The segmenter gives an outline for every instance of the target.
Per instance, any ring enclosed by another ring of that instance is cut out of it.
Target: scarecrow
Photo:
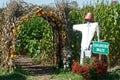
[[[95,32],[97,32],[98,42],[100,40],[99,31],[99,27],[98,22],[94,22],[94,17],[93,13],[90,12],[86,14],[88,15],[85,16],[85,19],[86,23],[84,24],[77,24],[73,25],[73,30],[81,31],[82,33],[81,49],[80,58],[80,64],[83,65],[83,59],[86,57],[91,58],[92,53],[91,49],[92,51],[92,47],[91,42],[94,36]]]

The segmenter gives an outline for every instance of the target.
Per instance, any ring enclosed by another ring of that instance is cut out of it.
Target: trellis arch
[[[63,62],[58,59],[61,59],[62,48],[63,48],[65,40],[66,40],[66,35],[64,27],[62,20],[62,14],[61,16],[59,11],[55,11],[51,9],[49,10],[44,9],[44,7],[40,7],[39,9],[38,7],[38,10],[34,12],[33,13],[32,15],[26,14],[22,20],[21,20],[19,25],[18,26],[18,27],[12,29],[13,34],[15,38],[16,38],[16,37],[20,30],[20,25],[24,23],[32,18],[37,15],[38,17],[42,17],[43,19],[48,21],[52,28],[53,33],[53,37],[55,38],[53,38],[56,45],[54,46],[56,46],[55,49],[55,53],[58,53],[54,56],[58,57],[56,59],[58,60],[53,61],[56,63]],[[13,58],[15,57],[13,56],[12,56]]]
[[[27,19],[31,19],[33,16],[37,14],[37,16],[41,17],[48,21],[51,25],[52,26],[56,43],[56,52],[58,67],[61,67],[62,63],[61,59],[62,55],[62,48],[65,46],[67,39],[68,41],[67,36],[65,29],[66,31],[66,25],[67,27],[69,23],[67,23],[68,21],[68,14],[70,10],[69,10],[68,6],[64,7],[62,7],[59,5],[58,4],[58,8],[53,8],[45,6],[41,7],[40,7],[33,5],[29,6],[24,2],[18,2],[13,0],[6,8],[3,12],[4,20],[4,24],[2,26],[2,33],[1,38],[2,36],[1,43],[1,51],[2,49],[1,61],[4,61],[1,64],[1,68],[2,66],[3,70],[7,70],[11,71],[13,66],[12,59],[13,58],[17,55],[13,54],[15,53],[15,49],[16,39],[17,34],[16,29],[19,33],[20,29],[20,25],[27,21]],[[66,5],[68,4],[63,4]],[[23,12],[25,13],[20,13]]]

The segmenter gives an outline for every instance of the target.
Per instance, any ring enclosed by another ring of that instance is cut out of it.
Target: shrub
[[[85,79],[93,80],[95,80],[93,79],[98,80],[99,77],[100,79],[100,77],[105,75],[107,72],[107,64],[105,63],[101,60],[102,61],[95,59],[93,63],[91,64],[89,64],[85,66],[80,65],[78,62],[74,62],[73,65],[72,69],[72,73],[76,73],[75,72],[79,75],[83,75],[81,76]]]

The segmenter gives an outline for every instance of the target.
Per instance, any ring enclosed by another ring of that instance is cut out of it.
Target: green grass
[[[49,80],[83,80],[82,76],[75,74],[73,76],[72,72],[64,72],[66,73],[62,72],[56,75],[52,75],[54,76]],[[98,77],[98,79],[93,79],[91,80],[98,80],[99,79],[100,80],[120,80],[120,70],[116,70],[118,71],[110,72],[109,72],[105,75],[101,77]]]
[[[22,70],[17,70],[13,73],[7,73],[7,72],[3,74],[4,73],[0,72],[0,80],[40,80],[40,76],[33,76]],[[73,75],[71,71],[68,71],[60,70],[59,69],[54,71],[57,73],[51,74],[51,78],[48,80],[83,80],[82,76],[75,74]],[[120,70],[119,70],[112,72],[108,72],[107,74],[102,77],[98,78],[101,80],[120,80]],[[94,80],[98,80],[96,79],[91,79]]]
[[[7,72],[4,72],[4,73],[0,71],[0,80],[26,80],[28,75],[25,71],[21,70],[16,70],[16,71],[11,73]]]
[[[73,75],[72,72],[64,72],[66,73],[63,72],[56,75],[53,75],[51,79],[49,80],[83,80],[82,77],[76,74]]]
[[[108,72],[108,73],[100,79],[104,80],[120,80],[120,70],[117,70],[113,72]]]

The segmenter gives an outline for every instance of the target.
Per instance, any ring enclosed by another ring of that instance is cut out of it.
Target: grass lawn
[[[27,73],[21,70],[18,70],[12,73],[4,72],[6,73],[4,73],[0,71],[0,80],[26,80],[27,78]]]
[[[67,73],[62,73],[55,75],[52,76],[50,80],[83,80],[82,76],[80,76],[76,74],[73,75],[72,72],[65,72]]]
[[[43,75],[42,77],[47,77],[49,78],[42,78],[40,77],[42,76],[33,76],[21,70],[17,70],[13,73],[9,74],[10,73],[1,74],[3,72],[0,72],[0,76],[0,80],[83,80],[82,76],[75,74],[73,76],[72,72],[67,72],[61,71],[61,73],[58,69],[59,73],[57,72],[54,74],[48,75],[50,76],[46,75]],[[99,79],[101,80],[120,80],[120,70],[117,70],[117,71],[109,73],[108,73],[103,77]],[[95,80],[97,79],[92,79]]]
[[[71,72],[67,72],[65,73],[61,73],[57,75],[55,75],[49,80],[83,80],[82,76],[75,74],[74,73],[74,77]],[[114,72],[109,72],[105,75],[104,76],[99,78],[99,80],[120,80],[120,70],[118,70]],[[98,79],[94,79],[92,80],[96,80]]]

